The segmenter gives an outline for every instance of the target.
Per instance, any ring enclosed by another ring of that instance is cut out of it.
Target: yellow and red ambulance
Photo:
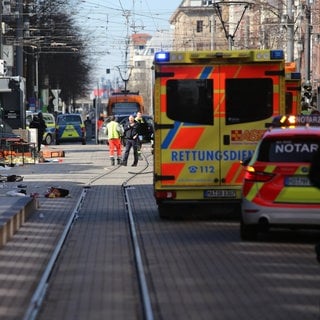
[[[159,52],[154,55],[154,117],[155,123],[154,146],[154,194],[161,217],[167,217],[176,212],[176,206],[183,205],[196,208],[200,205],[229,204],[239,207],[241,198],[241,187],[243,176],[241,161],[252,156],[254,148],[274,116],[285,113],[285,65],[283,50],[229,50],[227,51],[181,51]]]
[[[287,73],[286,71],[285,92],[286,90],[286,114],[293,114],[297,115],[301,113],[301,74],[298,72],[291,72]]]

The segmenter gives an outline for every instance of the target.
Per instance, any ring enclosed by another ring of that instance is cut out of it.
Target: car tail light
[[[248,181],[265,182],[269,181],[270,180],[275,176],[273,173],[269,173],[261,171],[256,171],[254,167],[249,166],[249,167],[246,168],[244,179]]]
[[[176,197],[176,192],[174,191],[156,191],[155,194],[155,198],[158,199],[175,199]]]

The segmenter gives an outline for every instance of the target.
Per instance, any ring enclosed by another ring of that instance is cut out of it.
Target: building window
[[[201,20],[199,20],[195,23],[197,23],[197,29],[196,30],[198,33],[203,32],[203,21]]]
[[[140,68],[144,68],[146,66],[145,61],[135,61],[135,64],[134,62],[135,67]]]

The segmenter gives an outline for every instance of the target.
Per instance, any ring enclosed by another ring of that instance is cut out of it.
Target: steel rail
[[[48,285],[48,281],[49,279],[55,264],[62,249],[63,245],[72,226],[77,217],[79,210],[80,210],[86,195],[87,191],[89,187],[84,187],[75,207],[68,221],[58,242],[45,269],[43,273],[36,289],[32,297],[26,312],[24,315],[23,320],[32,320],[36,319],[36,317],[39,311],[46,293]]]
[[[83,189],[66,225],[63,230],[63,231],[44,271],[36,288],[25,313],[22,320],[35,320],[42,305],[48,287],[48,283],[53,270],[60,253],[68,235],[73,223],[77,220],[79,212],[85,199],[87,191],[91,188],[93,183],[120,168],[119,164],[118,166],[114,167],[109,171],[91,178],[90,180]],[[125,191],[125,203],[129,217],[130,231],[131,236],[134,248],[134,252],[137,270],[140,283],[139,286],[142,293],[143,308],[146,315],[145,320],[153,320],[152,311],[144,274],[142,261],[137,239],[131,207],[127,192],[128,185],[126,186],[127,182],[131,180],[136,176],[142,173],[149,167],[149,162],[145,156],[146,166],[140,172],[128,172],[133,175],[123,183],[122,187]]]
[[[125,201],[126,206],[128,215],[130,230],[134,253],[135,262],[141,295],[144,315],[143,319],[148,320],[152,320],[154,319],[151,302],[150,296],[145,275],[141,253],[138,239],[134,220],[132,212],[132,209],[128,192],[130,190],[130,186],[123,186]]]

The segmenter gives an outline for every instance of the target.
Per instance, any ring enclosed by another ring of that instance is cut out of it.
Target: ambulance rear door
[[[282,65],[278,63],[273,64],[267,63],[246,63],[248,64],[221,65],[219,68],[219,84],[214,99],[215,110],[214,115],[214,119],[219,127],[219,149],[222,153],[215,160],[215,171],[220,173],[218,179],[213,182],[215,187],[219,186],[224,190],[234,189],[234,192],[226,191],[228,195],[240,198],[240,187],[242,183],[243,173],[241,162],[251,157],[257,143],[265,131],[268,124],[272,122],[272,118],[282,110],[284,106],[284,94],[282,94],[284,77]]]

